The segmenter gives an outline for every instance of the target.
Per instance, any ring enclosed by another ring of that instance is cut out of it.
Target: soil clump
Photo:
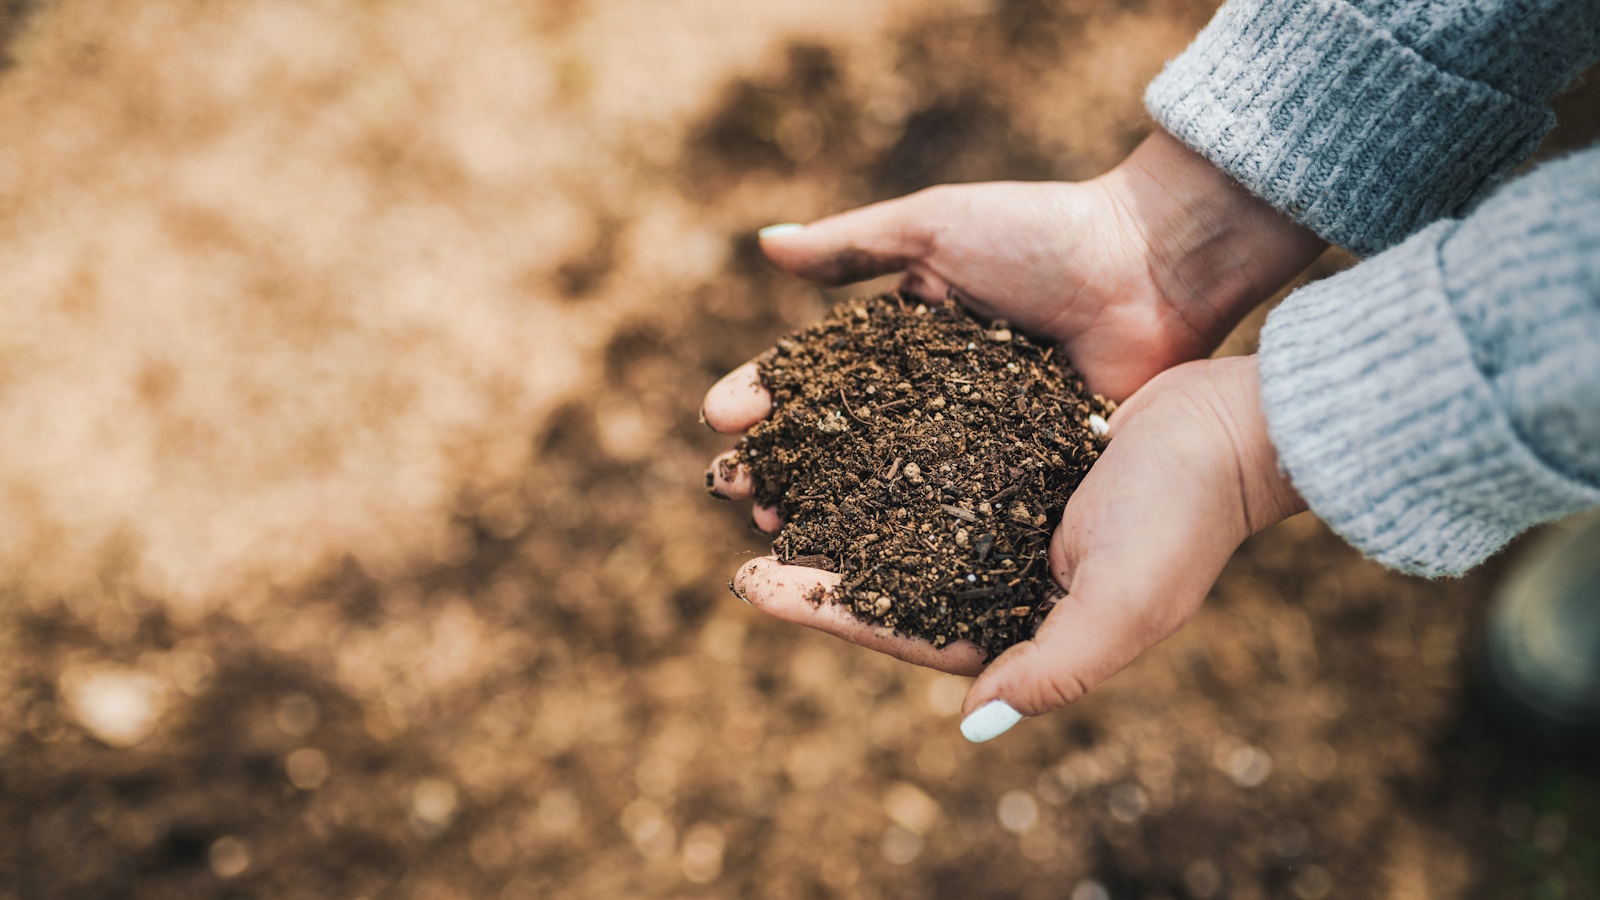
[[[781,340],[757,360],[760,379],[774,397],[774,413],[744,437],[734,460],[750,469],[756,502],[777,507],[785,522],[773,545],[781,561],[836,571],[844,577],[840,587],[814,601],[847,604],[859,618],[941,646],[967,638],[990,656],[1031,637],[1060,594],[1049,573],[1048,545],[1068,498],[1098,457],[1105,440],[1095,432],[1115,406],[1103,398],[1086,394],[1080,377],[1055,353],[995,320],[985,327],[952,301],[930,307],[896,293],[841,303],[818,322]]]

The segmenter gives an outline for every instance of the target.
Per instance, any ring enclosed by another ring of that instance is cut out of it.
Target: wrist
[[[1252,309],[1317,258],[1328,245],[1319,236],[1272,207],[1172,136],[1158,129],[1118,166],[1096,180],[1123,209],[1145,245],[1151,280],[1159,296],[1214,346]]]
[[[1227,425],[1237,457],[1238,480],[1246,537],[1307,509],[1307,505],[1284,470],[1271,439],[1262,400],[1257,355],[1252,355],[1215,360],[1205,363],[1214,380],[1214,387],[1226,410]]]

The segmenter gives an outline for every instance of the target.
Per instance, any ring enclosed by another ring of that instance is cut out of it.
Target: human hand
[[[839,284],[897,271],[907,273],[901,289],[936,303],[952,295],[979,314],[1004,319],[1031,334],[1059,342],[1090,390],[1120,401],[1161,370],[1208,355],[1244,313],[1314,259],[1327,244],[1250,193],[1172,136],[1158,129],[1115,169],[1084,183],[993,183],[938,187],[802,225],[763,228],[762,249],[778,267],[816,281]],[[702,408],[706,424],[724,434],[739,434],[771,413],[771,396],[760,386],[754,363],[746,363],[712,387]],[[747,499],[748,478],[725,467],[731,452],[715,459],[707,488],[726,499]],[[752,517],[755,527],[772,534],[782,525],[775,509],[757,506]]]
[[[818,589],[828,591],[840,582],[839,574],[798,565],[783,565],[770,556],[749,561],[737,574],[732,585],[736,595],[777,618],[814,628],[902,660],[956,674],[974,675],[983,669],[983,652],[964,638],[938,649],[928,641],[895,634],[892,630],[860,620],[849,609],[829,602],[813,603],[810,599]],[[759,381],[755,363],[747,363],[719,381],[708,393],[702,407],[702,418],[715,430],[729,434],[740,434],[767,417],[772,411],[772,397]],[[751,499],[755,490],[749,471],[734,465],[734,450],[717,457],[708,471],[706,485],[713,495],[728,500],[742,501]],[[778,532],[782,524],[777,509],[756,504],[752,513],[752,526],[766,533]]]
[[[1050,546],[1051,573],[1066,594],[1048,615],[1034,638],[1011,648],[984,667],[975,648],[957,645],[938,651],[926,642],[882,633],[832,603],[813,604],[805,598],[818,587],[832,588],[838,576],[762,558],[748,562],[734,579],[735,590],[751,604],[782,619],[813,627],[910,661],[958,674],[982,673],[969,690],[964,706],[963,733],[971,740],[990,740],[1023,717],[1039,715],[1068,705],[1186,623],[1196,611],[1227,560],[1245,538],[1305,507],[1279,468],[1260,406],[1255,357],[1190,362],[1157,376],[1119,408],[1110,421],[1110,443],[1068,503]],[[731,423],[735,398],[745,397],[747,416],[759,406],[753,391],[714,390],[707,400],[708,417]],[[748,480],[735,471],[718,488],[737,496],[748,497]]]
[[[1158,375],[1117,410],[1110,419],[1110,443],[1069,500],[1050,547],[1051,573],[1066,593],[1030,640],[1011,647],[990,663],[969,690],[963,705],[962,733],[974,741],[988,740],[1010,728],[1020,717],[1039,715],[1070,705],[1153,646],[1176,632],[1193,617],[1230,557],[1247,537],[1307,508],[1278,464],[1261,407],[1256,356],[1190,362]]]
[[[942,186],[801,225],[771,226],[761,232],[762,251],[780,268],[813,281],[838,285],[892,272],[907,273],[900,289],[932,302],[954,297],[983,317],[1005,319],[1025,332],[1058,342],[1091,391],[1119,400],[1171,365],[1207,356],[1241,317],[1323,252],[1325,242],[1257,198],[1170,135],[1157,130],[1115,169],[1087,182],[996,183]]]

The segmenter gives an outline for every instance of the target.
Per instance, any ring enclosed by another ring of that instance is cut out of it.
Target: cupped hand
[[[1004,319],[1035,336],[1059,342],[1090,390],[1120,401],[1165,368],[1209,354],[1243,314],[1315,258],[1327,244],[1256,197],[1165,132],[1156,131],[1114,170],[1084,183],[995,183],[939,187],[813,222],[763,229],[762,249],[777,266],[808,279],[844,284],[888,272],[906,272],[902,289],[932,302],[952,296],[981,315]],[[739,434],[771,413],[771,396],[760,386],[753,363],[726,375],[708,394],[702,411],[708,426],[727,434]],[[707,486],[715,495],[740,500],[750,497],[748,478],[726,466],[727,454],[715,460]],[[756,506],[752,522],[763,531],[776,532],[781,524],[775,509]]]
[[[1120,407],[1110,420],[1110,443],[1068,502],[1050,547],[1051,574],[1066,593],[1030,640],[1014,646],[994,659],[970,688],[963,707],[963,733],[971,740],[988,740],[1010,727],[1019,717],[1040,715],[1069,705],[1190,621],[1232,554],[1247,537],[1306,508],[1280,468],[1261,407],[1255,356],[1186,363],[1156,377]]]
[[[801,277],[828,284],[843,284],[893,272],[905,272],[901,289],[931,302],[953,297],[983,317],[1003,319],[1033,335],[1059,342],[1090,390],[1120,401],[1156,374],[1176,364],[1207,356],[1244,314],[1314,259],[1326,244],[1254,196],[1174,138],[1158,130],[1114,170],[1087,182],[994,183],[940,186],[803,225],[782,225],[762,229],[761,248],[775,265]]]
[[[1261,413],[1255,357],[1189,362],[1159,375],[1121,406],[1111,418],[1109,445],[1069,501],[1050,546],[1051,575],[1067,594],[1050,612],[1033,638],[1011,648],[984,666],[976,647],[957,645],[939,651],[926,642],[886,633],[854,618],[842,606],[812,602],[813,595],[838,583],[830,573],[780,564],[769,558],[752,559],[735,576],[735,590],[749,603],[769,613],[923,665],[959,674],[981,673],[966,695],[962,732],[971,740],[989,740],[1021,719],[1066,707],[1192,618],[1230,556],[1245,538],[1305,507],[1281,471]],[[707,420],[714,425],[739,432],[762,417],[752,369],[742,382],[725,379],[707,396]],[[717,488],[733,498],[749,498],[749,479],[731,470],[717,474]],[[731,400],[744,398],[743,422]]]
[[[1059,343],[1090,389],[1117,400],[1135,394],[1113,419],[1114,441],[1070,502],[1052,550],[1057,580],[1071,593],[1045,620],[1038,635],[984,667],[981,652],[965,641],[941,649],[861,622],[839,606],[809,600],[838,582],[832,574],[758,558],[739,570],[735,593],[771,614],[919,664],[959,674],[983,673],[968,698],[968,736],[994,736],[999,726],[1067,704],[1187,620],[1242,537],[1299,503],[1280,499],[1248,515],[1240,473],[1255,472],[1265,485],[1277,476],[1273,458],[1257,408],[1253,362],[1202,363],[1157,374],[1210,353],[1239,319],[1322,252],[1326,244],[1255,197],[1169,135],[1157,131],[1115,170],[1085,183],[996,183],[935,188],[811,223],[763,229],[762,249],[778,267],[814,281],[838,284],[904,271],[903,290],[930,301],[953,297],[983,317],[1006,319],[1019,329]],[[702,409],[708,426],[736,435],[770,415],[773,401],[748,363],[713,386]],[[751,479],[731,463],[731,452],[714,461],[706,487],[727,500],[751,499]],[[770,534],[782,526],[777,509],[756,505],[752,524]]]
[[[818,569],[781,564],[773,557],[764,557],[752,560],[738,571],[731,585],[736,595],[768,614],[789,622],[810,627],[905,661],[959,675],[975,675],[983,669],[983,653],[969,641],[960,640],[938,649],[929,641],[908,637],[858,619],[844,606],[812,600],[818,591],[829,591],[840,582],[840,575]],[[707,424],[718,432],[740,434],[771,414],[771,396],[760,384],[754,363],[748,363],[723,378],[708,392],[701,412]],[[753,486],[748,472],[734,466],[732,450],[716,458],[707,473],[707,489],[726,500],[744,501],[752,498]],[[765,533],[776,533],[783,524],[776,509],[758,504],[753,507],[752,525]]]

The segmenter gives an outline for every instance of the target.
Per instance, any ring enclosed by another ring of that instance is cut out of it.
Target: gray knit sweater
[[[1373,258],[1294,293],[1270,316],[1261,336],[1260,371],[1268,426],[1283,465],[1313,511],[1362,551],[1385,564],[1428,576],[1464,572],[1528,527],[1600,505],[1600,148],[1592,148],[1499,187],[1554,123],[1546,102],[1600,54],[1600,0],[1230,0],[1190,47],[1149,86],[1146,103],[1160,124],[1255,192],[1326,238]]]

